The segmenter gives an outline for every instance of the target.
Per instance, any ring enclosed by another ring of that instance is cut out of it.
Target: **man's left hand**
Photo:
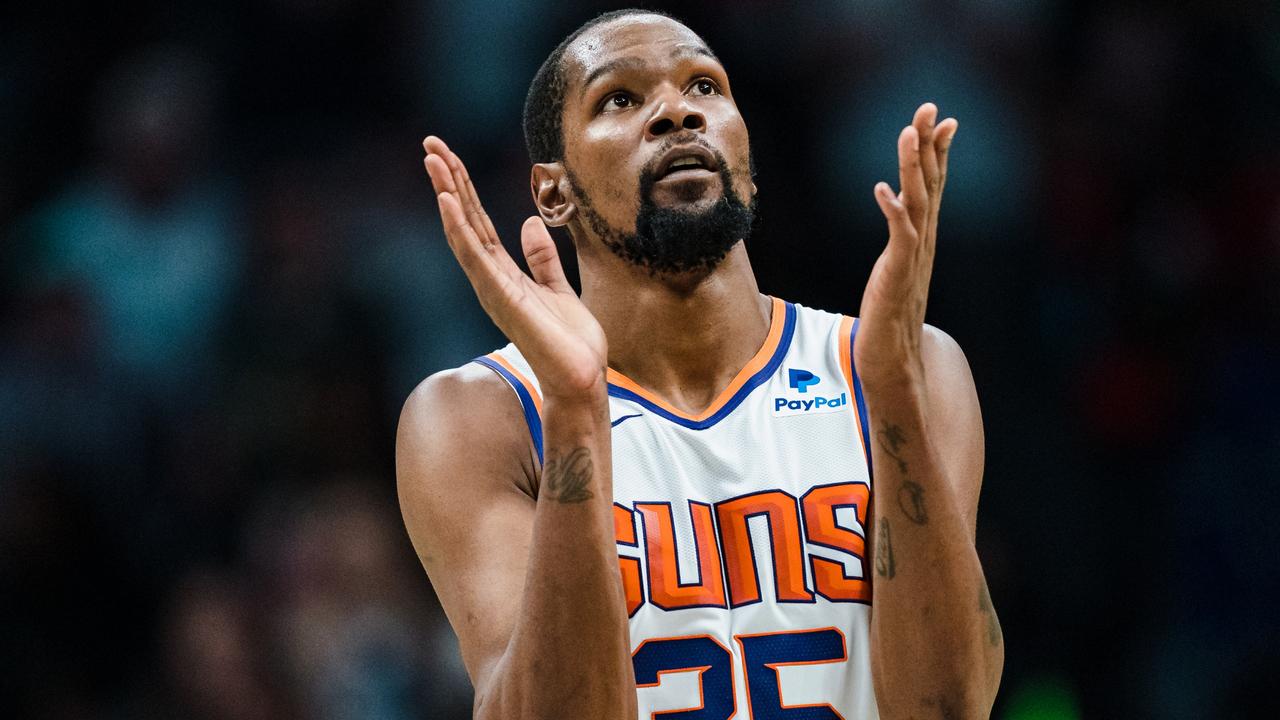
[[[876,199],[888,222],[890,240],[872,270],[861,304],[859,326],[854,349],[855,366],[863,383],[871,388],[923,380],[921,341],[928,293],[936,247],[937,225],[942,192],[946,177],[948,150],[958,127],[957,120],[949,118],[935,124],[938,111],[934,103],[925,103],[916,111],[912,124],[903,129],[898,139],[898,151],[901,192],[895,195],[887,183],[879,182],[874,189]]]

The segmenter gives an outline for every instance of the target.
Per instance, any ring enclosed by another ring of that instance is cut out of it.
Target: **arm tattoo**
[[[907,518],[917,525],[925,525],[928,521],[928,516],[924,501],[924,488],[919,484],[905,478],[899,489],[897,497],[899,508]],[[907,474],[908,465],[901,455],[901,450],[907,443],[905,434],[899,426],[884,422],[877,436],[880,448],[896,462],[901,473]]]
[[[907,464],[900,454],[900,448],[906,444],[906,439],[901,427],[892,424],[884,423],[877,436],[880,447],[891,457],[896,461],[900,471],[905,474],[907,470]]]
[[[944,695],[939,695],[932,697],[927,696],[921,699],[924,707],[937,710],[940,720],[960,720],[961,715],[954,700]]]
[[[989,592],[988,586],[984,582],[980,588],[978,601],[980,612],[986,615],[987,621],[988,638],[990,643],[993,647],[999,646],[1002,641],[1002,631]]]
[[[893,552],[889,519],[882,518],[878,520],[880,526],[875,547],[875,563],[877,574],[887,579],[892,579],[896,574],[896,564]]]
[[[900,509],[909,520],[918,525],[925,525],[928,521],[928,516],[924,501],[924,490],[922,486],[910,480],[904,479],[899,489],[897,498]]]
[[[593,495],[589,488],[593,473],[593,465],[589,451],[584,447],[578,447],[565,456],[555,453],[548,458],[543,473],[545,484],[549,498],[563,504],[575,504],[591,499]]]

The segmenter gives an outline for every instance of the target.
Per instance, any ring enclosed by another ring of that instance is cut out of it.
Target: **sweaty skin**
[[[564,111],[565,158],[532,167],[531,187],[539,215],[524,222],[521,245],[533,277],[522,274],[502,247],[460,159],[438,138],[426,139],[426,159],[448,240],[484,308],[527,359],[542,384],[545,466],[540,466],[517,404],[499,376],[473,365],[433,375],[411,394],[402,414],[397,440],[397,482],[408,531],[457,634],[476,693],[476,718],[636,718],[636,700],[625,609],[613,538],[610,436],[604,368],[613,367],[686,412],[707,407],[763,344],[770,322],[770,302],[759,293],[743,242],[711,270],[657,276],[609,251],[579,210],[585,202],[614,230],[635,231],[640,171],[666,148],[697,142],[711,146],[727,160],[733,190],[743,199],[753,198],[747,133],[723,68],[696,33],[661,16],[631,15],[596,26],[575,40],[564,54],[568,81]],[[967,361],[954,340],[923,323],[946,159],[956,121],[936,122],[936,108],[926,103],[899,138],[900,194],[878,184],[874,194],[888,222],[890,239],[867,284],[854,354],[869,407],[876,496],[869,533],[875,586],[870,661],[882,718],[980,718],[991,712],[1003,661],[1002,641],[973,540],[983,461],[982,421]],[[718,172],[656,182],[651,199],[660,206],[698,210],[716,202],[726,190]],[[567,227],[575,241],[583,286],[580,300],[566,282],[547,225]]]

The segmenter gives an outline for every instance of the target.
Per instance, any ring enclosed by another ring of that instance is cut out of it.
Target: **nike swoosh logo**
[[[633,418],[642,416],[643,415],[638,413],[636,414],[623,416],[611,422],[611,427],[615,427],[624,421]]]

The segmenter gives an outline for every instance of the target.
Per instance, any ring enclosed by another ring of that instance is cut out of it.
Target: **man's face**
[[[751,211],[746,205],[754,200],[747,129],[731,95],[726,72],[699,37],[687,28],[662,16],[636,15],[603,24],[580,36],[565,52],[567,82],[564,107],[565,167],[572,182],[582,222],[617,253],[654,271],[677,272],[711,267],[750,230]]]

